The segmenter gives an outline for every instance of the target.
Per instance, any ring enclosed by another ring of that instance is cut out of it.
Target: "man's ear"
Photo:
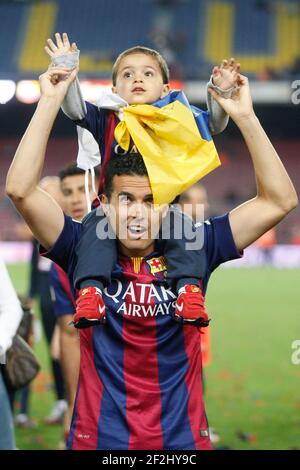
[[[170,91],[170,85],[168,84],[164,84],[163,86],[163,90],[161,95],[160,98],[162,98],[168,95]]]
[[[102,208],[105,215],[108,216],[109,214],[109,201],[106,195],[104,194],[102,194],[100,199]]]
[[[116,88],[115,86],[112,86],[111,91],[116,94],[117,93]]]

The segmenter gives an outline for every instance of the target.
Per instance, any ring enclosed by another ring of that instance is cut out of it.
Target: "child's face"
[[[169,85],[164,84],[160,68],[156,59],[151,56],[140,53],[125,56],[120,62],[116,81],[116,85],[111,89],[130,104],[142,104],[151,103],[165,96],[169,93]]]

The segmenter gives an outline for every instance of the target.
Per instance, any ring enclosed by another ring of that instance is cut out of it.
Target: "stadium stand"
[[[0,34],[0,78],[17,79],[44,70],[48,61],[43,49],[46,38],[58,31],[67,31],[72,39],[76,40],[81,50],[81,72],[87,76],[108,77],[112,61],[121,50],[140,43],[150,46],[160,45],[161,51],[181,66],[180,69],[186,79],[206,78],[212,64],[224,57],[234,56],[243,63],[245,73],[262,74],[268,67],[278,74],[293,67],[300,56],[300,4],[295,0],[243,0],[220,0],[216,1],[198,0],[119,0],[110,3],[105,0],[90,0],[83,2],[77,0],[44,1],[0,2],[1,27]],[[158,34],[161,40],[157,44]]]

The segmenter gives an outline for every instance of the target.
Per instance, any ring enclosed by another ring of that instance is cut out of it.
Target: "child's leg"
[[[158,247],[164,254],[168,264],[167,283],[178,292],[180,288],[187,284],[200,285],[200,280],[204,278],[206,267],[206,259],[204,250],[202,249],[203,239],[200,229],[196,230],[191,218],[185,215],[177,209],[172,209],[164,220],[162,225],[157,243]]]
[[[82,222],[83,228],[83,232],[79,242],[76,247],[77,263],[74,272],[74,282],[75,288],[80,289],[87,287],[97,287],[101,289],[109,284],[111,280],[111,273],[117,260],[116,240],[108,237],[99,237],[102,226],[105,233],[105,227],[107,232],[106,217],[101,209],[97,208],[85,217]]]
[[[83,233],[79,242],[76,248],[77,264],[74,273],[74,285],[79,291],[76,303],[76,313],[74,316],[73,321],[76,328],[84,328],[105,322],[105,305],[102,296],[102,289],[109,284],[111,280],[111,274],[117,260],[117,251],[115,238],[109,237],[108,234],[112,234],[112,230],[103,212],[99,208],[90,213],[83,221]]]
[[[168,270],[166,279],[171,287],[177,291],[178,297],[176,304],[175,317],[176,321],[183,323],[187,322],[199,326],[208,326],[209,321],[208,316],[205,310],[204,298],[202,292],[201,280],[204,278],[206,270],[206,258],[203,246],[203,232],[201,228],[196,230],[191,218],[185,215],[180,211],[172,209],[164,221],[162,225],[157,244],[159,250],[163,252],[167,262]]]

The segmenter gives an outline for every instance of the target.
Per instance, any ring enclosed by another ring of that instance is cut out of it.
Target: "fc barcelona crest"
[[[161,256],[157,258],[153,258],[149,260],[147,260],[147,264],[148,264],[150,268],[151,274],[155,275],[157,273],[164,271],[168,270],[167,269],[165,258],[162,256]]]

